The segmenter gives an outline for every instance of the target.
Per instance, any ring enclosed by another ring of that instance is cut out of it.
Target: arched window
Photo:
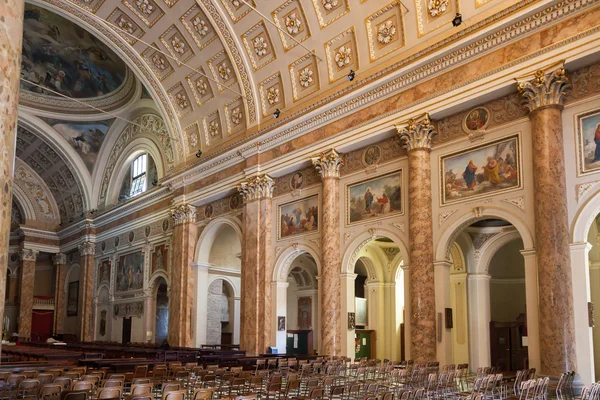
[[[132,163],[131,184],[129,195],[130,198],[144,192],[147,187],[147,154],[145,153],[137,157]]]
[[[158,173],[156,165],[150,153],[144,152],[137,154],[127,169],[121,184],[118,199],[119,202],[125,201],[145,192],[154,186],[156,186],[158,181]]]

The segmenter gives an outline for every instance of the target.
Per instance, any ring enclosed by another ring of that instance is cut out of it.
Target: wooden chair
[[[40,384],[38,380],[32,379],[23,379],[19,384],[17,392],[19,397],[23,399],[28,398],[36,398],[38,393]]]
[[[95,389],[95,386],[93,382],[85,381],[81,381],[77,382],[74,382],[72,386],[72,391],[84,391],[90,395],[90,396],[94,393]]]
[[[54,379],[54,375],[49,373],[39,373],[36,378],[40,383],[40,385],[43,385],[53,383]]]
[[[192,397],[192,400],[211,400],[213,397],[213,391],[209,389],[196,389]]]
[[[41,385],[39,390],[38,397],[39,400],[60,400],[63,389],[62,385],[50,383]]]
[[[162,400],[185,400],[187,394],[186,390],[178,390],[174,391],[170,391],[164,394],[162,398]]]
[[[88,400],[88,393],[86,392],[81,392],[63,391],[61,394],[60,400]]]
[[[134,380],[136,378],[144,378],[147,376],[148,370],[148,365],[139,365],[135,367],[135,370],[133,376]]]
[[[110,379],[103,382],[102,387],[106,388],[109,387],[123,387],[124,385],[124,381],[116,379]]]
[[[20,374],[25,375],[26,379],[35,379],[39,373],[39,371],[37,370],[25,370]]]
[[[100,389],[99,389],[97,393],[97,397],[95,397],[99,400],[114,399],[120,399],[122,395],[122,391],[123,392],[121,387],[104,387]]]
[[[153,390],[153,385],[149,383],[135,383],[137,384],[132,384],[131,389],[130,395],[132,396],[139,395],[152,394]]]
[[[67,390],[71,390],[72,382],[71,378],[60,376],[61,377],[56,377],[53,382],[53,383],[61,385],[63,387],[63,391]]]

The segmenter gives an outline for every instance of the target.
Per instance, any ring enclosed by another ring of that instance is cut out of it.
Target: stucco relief
[[[34,208],[37,220],[58,223],[59,217],[58,207],[49,189],[42,179],[26,164],[21,160],[17,158],[15,161],[15,185],[19,187],[27,196]]]

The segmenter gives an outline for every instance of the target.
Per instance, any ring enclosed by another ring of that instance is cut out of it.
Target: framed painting
[[[595,109],[576,116],[576,125],[578,169],[578,176],[584,175],[596,172],[600,170],[600,109]]]
[[[303,297],[298,297],[298,329],[312,329],[312,298],[308,296]]]
[[[441,205],[449,204],[493,195],[500,192],[516,190],[522,188],[520,135],[517,134],[446,155],[440,156],[440,182],[444,182],[441,186]]]
[[[294,236],[310,234],[319,232],[319,195],[315,195],[278,206],[278,240]]]
[[[403,177],[403,170],[398,170],[387,174],[346,185],[346,226],[364,222],[373,219],[380,219],[399,214],[404,214],[401,189]]]
[[[144,254],[140,251],[129,253],[130,254],[121,255],[118,261],[116,270],[115,291],[120,293],[139,290],[143,290],[144,268]]]
[[[111,264],[110,259],[104,259],[106,260],[102,260],[98,266],[97,281],[97,286],[100,286],[101,283],[106,282],[110,282],[111,266]]]
[[[79,286],[79,281],[75,281],[68,284],[67,303],[67,317],[78,316],[78,308]]]
[[[355,322],[357,326],[367,326],[368,324],[367,299],[355,297],[355,302]]]

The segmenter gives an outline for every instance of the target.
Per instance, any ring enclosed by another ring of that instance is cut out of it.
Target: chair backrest
[[[76,380],[80,379],[81,374],[79,373],[81,372],[73,371],[66,371],[63,376],[70,378],[74,380]]]
[[[104,382],[102,386],[103,387],[107,388],[110,387],[122,387],[123,385],[123,380],[113,379],[109,379],[105,381]]]
[[[178,383],[163,383],[161,388],[161,392],[163,395],[164,397],[164,394],[172,391],[176,391],[181,390],[181,385]]]
[[[19,374],[12,374],[7,377],[6,382],[9,386],[12,386],[17,387],[22,381],[26,379],[27,378],[23,375]]]
[[[87,400],[88,398],[88,393],[84,391],[78,392],[67,391],[63,391],[61,394],[61,400]]]
[[[66,390],[70,390],[72,383],[72,382],[71,378],[61,376],[54,379],[53,383],[58,384],[59,384]]]
[[[311,389],[309,397],[311,398],[309,399],[320,399],[324,397],[324,392],[323,388],[319,387]]]
[[[163,400],[185,400],[185,399],[187,392],[186,390],[178,390],[174,391],[171,391],[163,394]]]
[[[194,393],[192,400],[205,400],[212,399],[213,395],[213,391],[212,390],[202,389],[197,389]]]
[[[383,394],[382,400],[393,400],[394,398],[394,393],[392,392],[387,392]]]
[[[23,375],[25,375],[26,379],[34,379],[39,373],[39,371],[37,370],[25,370],[20,373]]]
[[[150,384],[151,382],[149,378],[136,378],[132,380],[132,385],[139,384]]]
[[[54,379],[54,375],[50,373],[41,373],[37,375],[36,379],[43,385],[43,384],[52,383]]]
[[[109,399],[120,398],[122,394],[122,388],[118,387],[104,387],[100,389],[99,390],[97,394],[97,399]]]
[[[51,368],[53,369],[49,369],[45,372],[53,374],[56,377],[61,376],[64,374],[64,370],[61,368]]]
[[[149,383],[135,383],[137,384],[132,384],[131,389],[131,395],[138,395],[151,394],[152,392],[153,386]]]
[[[72,389],[72,391],[91,391],[93,390],[95,386],[93,382],[85,381],[74,382]]]
[[[154,400],[154,397],[152,393],[148,394],[140,394],[132,395],[127,397],[127,400]]]
[[[409,400],[410,396],[411,398],[412,392],[410,391],[405,391],[401,393],[400,400]]]
[[[36,379],[23,379],[19,384],[18,389],[21,390],[36,390],[39,388],[40,384]]]
[[[38,397],[39,399],[60,398],[60,396],[63,390],[62,386],[58,384],[48,383],[50,384],[45,384],[41,386],[39,392]]]

